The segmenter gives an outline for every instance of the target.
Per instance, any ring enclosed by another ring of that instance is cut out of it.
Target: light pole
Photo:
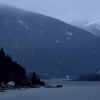
[[[30,84],[32,88],[32,82],[30,80]]]

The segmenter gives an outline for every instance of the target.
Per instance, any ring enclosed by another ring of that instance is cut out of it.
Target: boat
[[[62,85],[48,85],[43,88],[59,88],[64,86]]]
[[[56,85],[56,88],[63,87],[63,85]]]

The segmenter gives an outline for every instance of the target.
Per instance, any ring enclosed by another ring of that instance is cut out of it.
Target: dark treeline
[[[81,75],[80,74],[79,79],[76,80],[83,81],[100,81],[100,75],[98,74],[89,74],[85,75]]]
[[[45,83],[39,80],[41,79],[38,77],[37,76],[37,75],[34,71],[31,77],[27,77],[26,75],[26,71],[25,70],[21,65],[16,62],[12,61],[12,58],[8,55],[6,56],[4,51],[3,48],[1,48],[0,53],[0,82],[4,82],[6,84],[10,81],[14,81],[16,86],[20,85],[21,86],[39,85],[45,85]]]

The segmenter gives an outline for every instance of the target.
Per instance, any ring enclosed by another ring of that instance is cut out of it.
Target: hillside
[[[0,47],[4,48],[5,52],[11,56],[14,61],[17,61],[29,72],[34,70],[42,76],[53,77],[65,77],[65,75],[78,75],[84,73],[84,74],[91,73],[97,73],[100,68],[100,47],[99,42],[100,44],[100,38],[97,37],[86,31],[72,26],[62,22],[56,19],[41,15],[36,13],[25,11],[20,9],[5,5],[4,5],[0,7]]]
[[[88,31],[96,36],[100,37],[100,18],[87,18],[85,19],[84,17],[83,19],[75,20],[69,22],[70,24],[83,29]]]

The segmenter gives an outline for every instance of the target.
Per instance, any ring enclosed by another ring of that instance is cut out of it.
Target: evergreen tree
[[[46,83],[40,81],[40,79],[36,74],[34,71],[32,74],[32,78],[30,78],[26,77],[26,72],[24,68],[19,64],[17,62],[13,62],[11,57],[8,55],[6,56],[4,51],[3,48],[1,48],[0,53],[0,82],[4,81],[5,84],[9,82],[10,81],[14,81],[16,85],[23,85],[21,86],[25,85],[29,85],[30,83],[30,79],[33,79],[31,81],[33,85],[37,85],[44,84]]]
[[[37,81],[36,77],[36,74],[34,70],[32,77],[32,84],[35,85],[36,85],[36,79]]]
[[[13,62],[11,57],[8,55],[6,56],[4,51],[3,48],[1,48],[0,53],[0,82],[4,81],[5,84],[10,81],[14,81],[17,83],[15,84],[21,85],[21,81],[26,78],[26,73],[24,68],[19,64],[16,63],[18,62]]]

